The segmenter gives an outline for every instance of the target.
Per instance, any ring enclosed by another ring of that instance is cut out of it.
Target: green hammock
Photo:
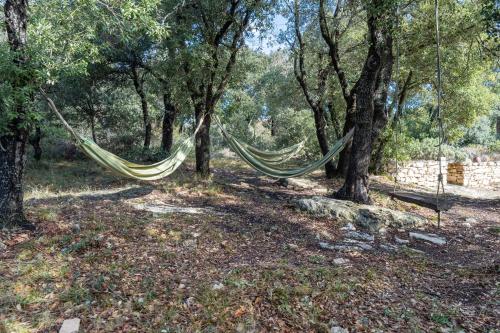
[[[279,169],[257,156],[244,145],[228,133],[223,126],[219,119],[215,117],[216,122],[229,145],[234,151],[240,157],[250,166],[258,171],[262,172],[262,173],[275,178],[288,178],[297,177],[309,173],[322,167],[341,152],[352,137],[354,132],[354,129],[348,132],[343,138],[336,142],[334,146],[320,159],[306,166],[292,169]]]
[[[43,93],[48,102],[49,106],[59,118],[65,127],[73,136],[78,147],[82,149],[86,155],[102,166],[114,172],[115,174],[130,178],[141,180],[157,180],[170,175],[182,164],[194,146],[194,137],[201,126],[201,121],[193,135],[185,139],[176,147],[168,158],[150,165],[143,165],[130,162],[123,159],[105,150],[92,141],[79,135],[65,120],[59,112],[53,101]]]
[[[256,148],[240,140],[236,139],[233,135],[226,131],[227,135],[233,139],[237,141],[247,150],[249,154],[271,166],[274,166],[282,164],[290,160],[295,157],[304,149],[306,140],[300,142],[300,143],[275,151],[264,151]]]

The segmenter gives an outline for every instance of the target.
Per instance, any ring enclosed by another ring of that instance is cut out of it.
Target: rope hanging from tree
[[[437,94],[437,110],[436,110],[439,134],[438,143],[438,162],[439,168],[437,180],[437,189],[434,198],[430,200],[424,196],[409,192],[405,192],[397,193],[398,183],[397,177],[398,173],[399,158],[398,153],[399,147],[398,136],[400,129],[398,117],[394,117],[395,125],[394,139],[396,146],[395,152],[396,154],[395,158],[396,162],[393,192],[391,196],[395,198],[422,206],[434,209],[438,214],[438,228],[440,227],[441,219],[441,212],[450,208],[451,206],[447,201],[444,186],[442,158],[442,145],[445,138],[442,114],[442,74],[440,48],[439,9],[438,0],[434,0],[434,4],[436,47],[436,70],[437,82],[436,86]],[[396,74],[399,80],[400,75],[399,60],[399,44],[397,40],[396,45]],[[396,96],[397,100],[394,103],[396,107],[399,107],[399,85],[396,85]],[[399,27],[399,7],[397,13],[397,27]]]
[[[439,130],[438,153],[439,172],[438,177],[438,182],[436,194],[436,206],[439,207],[440,205],[440,193],[442,193],[444,201],[446,201],[446,195],[444,187],[444,183],[442,169],[442,146],[444,139],[444,131],[441,108],[442,100],[442,76],[441,65],[440,42],[439,14],[439,5],[438,0],[435,0],[434,3],[435,25],[436,39],[436,52],[437,86],[437,118]],[[440,227],[441,217],[441,211],[438,211],[438,227]]]

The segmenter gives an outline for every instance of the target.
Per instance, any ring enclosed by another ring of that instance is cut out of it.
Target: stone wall
[[[398,171],[396,176],[395,164],[389,166],[387,171],[395,177],[396,177],[399,183],[404,184],[410,184],[430,188],[436,187],[439,171],[439,162],[435,160],[415,160],[417,161],[400,162],[398,165]],[[447,162],[444,157],[442,160],[442,171],[444,184],[447,184]]]
[[[451,183],[470,187],[495,188],[500,188],[500,160],[495,162],[478,162],[474,163],[470,162],[466,163],[450,163],[448,167],[448,182]]]

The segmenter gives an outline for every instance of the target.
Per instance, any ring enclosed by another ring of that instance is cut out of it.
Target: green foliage
[[[396,158],[401,161],[412,160],[437,160],[439,155],[438,140],[437,138],[431,138],[415,139],[403,134],[399,134],[396,142],[393,136],[388,144],[384,153],[384,158],[387,160]],[[466,151],[459,147],[447,144],[443,144],[441,148],[442,155],[451,161],[463,161],[469,157]]]

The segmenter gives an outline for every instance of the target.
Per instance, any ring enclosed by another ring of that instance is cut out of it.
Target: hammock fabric
[[[238,141],[250,154],[269,165],[274,166],[282,164],[290,160],[295,157],[304,149],[306,140],[300,142],[300,143],[275,151],[264,151],[256,148],[240,140],[236,139],[233,135],[228,132],[226,132],[232,139]]]
[[[126,177],[141,180],[157,180],[170,175],[184,162],[194,145],[194,138],[203,123],[201,121],[192,136],[185,139],[181,142],[169,157],[159,162],[149,165],[136,164],[125,160],[98,146],[95,142],[79,135],[64,119],[51,99],[42,92],[48,102],[49,106],[61,121],[67,130],[71,133],[79,147],[92,159],[105,168],[109,169],[116,174]],[[348,133],[343,139],[339,140],[323,158],[304,167],[295,169],[279,169],[275,167],[289,160],[295,156],[303,149],[305,141],[277,151],[262,151],[238,140],[226,131],[217,117],[215,117],[217,124],[231,147],[244,161],[257,170],[272,177],[281,178],[288,178],[300,176],[311,172],[321,167],[340,153],[348,141],[352,138],[353,130]]]
[[[253,152],[249,150],[247,146],[241,143],[227,132],[218,118],[215,117],[216,122],[229,145],[234,151],[240,157],[250,166],[256,170],[262,172],[262,173],[275,178],[288,178],[297,177],[314,171],[322,167],[340,153],[351,139],[354,133],[354,129],[348,132],[342,139],[338,140],[332,148],[320,159],[304,167],[292,169],[280,169],[270,164],[264,159],[258,156]]]
[[[193,135],[183,140],[172,153],[169,157],[159,162],[149,165],[143,165],[130,162],[123,159],[105,150],[92,141],[79,135],[65,120],[59,112],[53,101],[49,97],[44,94],[48,102],[49,106],[59,118],[65,127],[73,136],[77,144],[85,153],[89,157],[105,168],[109,169],[118,175],[139,180],[157,180],[170,175],[182,164],[194,146],[194,137],[201,126],[202,121],[198,126]]]

